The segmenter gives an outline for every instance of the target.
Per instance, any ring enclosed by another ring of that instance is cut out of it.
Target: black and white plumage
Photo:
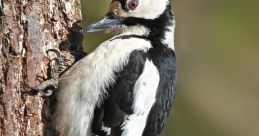
[[[82,30],[86,32],[101,30],[108,28],[114,28],[121,31],[121,33],[106,41],[101,44],[91,53],[77,62],[59,78],[59,90],[57,96],[57,109],[55,113],[55,124],[57,129],[62,135],[75,136],[91,136],[93,132],[101,136],[106,134],[100,133],[102,129],[109,130],[112,136],[158,136],[162,129],[168,116],[175,92],[176,72],[176,63],[174,49],[174,31],[175,23],[168,0],[113,0],[111,4],[109,12],[104,18]]]

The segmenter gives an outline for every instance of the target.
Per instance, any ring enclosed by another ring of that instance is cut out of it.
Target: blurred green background
[[[178,74],[177,91],[173,111],[167,124],[163,132],[162,136],[259,136],[259,45],[259,0],[172,0],[172,4],[177,23],[176,31],[175,44],[178,67]],[[85,25],[99,18],[106,13],[110,0],[82,0],[82,10],[84,20],[82,24]],[[99,33],[85,34],[85,50],[88,52],[92,51],[95,47],[111,35],[101,32]]]

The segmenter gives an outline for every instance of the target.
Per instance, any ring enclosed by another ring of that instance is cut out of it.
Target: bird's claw
[[[62,66],[64,65],[63,60],[61,54],[58,50],[54,49],[49,49],[47,52],[47,53],[51,51],[52,52],[53,52],[58,56],[53,60],[55,60],[55,64],[53,66],[49,66],[51,67],[51,78],[34,87],[33,87],[29,85],[27,86],[31,89],[38,92],[42,91],[45,96],[49,96],[53,94],[53,91],[57,89],[58,87],[58,81],[59,75],[61,72]]]

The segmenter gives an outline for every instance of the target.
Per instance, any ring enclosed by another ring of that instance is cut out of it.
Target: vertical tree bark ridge
[[[71,28],[74,23],[81,21],[81,10],[80,0],[39,0],[35,1],[25,0],[0,0],[0,7],[3,14],[0,21],[0,87],[0,136],[22,136],[26,135],[30,136],[41,135],[53,136],[53,131],[51,126],[50,111],[48,108],[49,100],[40,94],[33,95],[26,86],[27,84],[33,86],[44,80],[49,78],[48,67],[49,60],[48,57],[55,57],[55,54],[46,54],[46,50],[53,48],[59,49],[60,46],[66,47],[67,50],[62,52],[64,58],[71,61],[70,66],[75,59],[68,49],[81,50],[81,39],[77,39],[78,43],[73,43],[73,35],[70,34],[69,28]],[[77,46],[77,48],[72,48],[72,46]]]

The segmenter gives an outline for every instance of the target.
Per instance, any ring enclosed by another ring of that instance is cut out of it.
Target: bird
[[[90,136],[94,135],[129,136],[159,136],[165,124],[170,112],[173,102],[175,94],[177,73],[174,43],[175,15],[174,17],[169,0],[112,0],[107,13],[103,17],[80,30],[82,33],[106,30],[111,30],[111,32],[116,32],[114,36],[98,45],[96,49],[70,67],[66,72],[60,76],[57,94],[57,104],[53,119],[56,130],[62,135],[69,136]],[[106,130],[104,135],[103,130]]]

